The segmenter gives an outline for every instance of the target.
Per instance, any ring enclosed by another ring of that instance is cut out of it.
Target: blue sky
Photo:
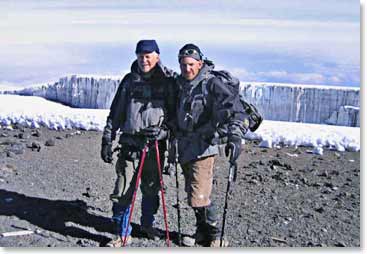
[[[192,42],[200,46],[206,57],[214,61],[218,69],[228,69],[244,81],[275,82],[353,86],[360,86],[360,2],[355,0],[314,0],[304,1],[292,0],[254,1],[142,1],[83,1],[5,1],[0,2],[1,29],[0,52],[0,85],[11,85],[24,86],[56,80],[64,75],[72,74],[122,75],[127,71],[135,57],[134,52],[136,42],[141,39],[156,39],[161,49],[161,57],[164,64],[178,72],[177,51],[186,43]]]

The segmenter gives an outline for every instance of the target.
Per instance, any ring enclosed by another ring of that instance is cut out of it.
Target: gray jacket
[[[176,81],[179,88],[177,110],[177,130],[176,136],[178,140],[179,157],[180,163],[184,163],[205,157],[218,154],[218,147],[214,140],[217,134],[217,126],[225,122],[232,123],[237,123],[243,121],[243,119],[237,119],[239,114],[234,114],[234,102],[237,95],[234,95],[222,81],[209,73],[214,69],[214,64],[209,61],[204,61],[204,65],[195,79],[191,81],[187,81],[180,75]],[[237,124],[233,124],[230,128],[233,133],[243,138],[245,133]],[[207,86],[204,90],[202,86]]]
[[[173,72],[165,67],[159,62],[153,71],[149,78],[144,78],[144,74],[139,69],[136,60],[131,67],[131,72],[124,77],[119,86],[110,108],[110,112],[107,118],[106,125],[104,129],[103,137],[108,138],[112,141],[115,139],[117,130],[122,132],[119,143],[128,145],[134,147],[139,151],[145,143],[145,138],[140,134],[143,129],[152,126],[164,126],[168,120],[170,115],[174,115],[175,105],[174,85]]]

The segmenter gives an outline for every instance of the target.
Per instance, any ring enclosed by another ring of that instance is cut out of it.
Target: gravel
[[[270,149],[260,148],[257,141],[248,141],[239,159],[237,181],[232,184],[226,221],[225,235],[230,241],[230,247],[360,247],[360,152],[340,152],[325,150],[323,155],[309,154],[306,147],[283,147],[279,149]],[[104,246],[113,236],[113,228],[110,221],[111,205],[109,198],[115,180],[114,165],[106,164],[100,159],[101,132],[71,130],[65,131],[54,131],[43,128],[37,131],[25,128],[16,128],[12,130],[0,130],[0,233],[27,230],[33,230],[33,234],[18,236],[0,237],[0,247],[91,247]],[[177,212],[175,178],[164,174],[166,189],[165,196],[168,213],[168,224],[171,240],[171,246],[177,246]],[[215,168],[213,201],[218,205],[220,218],[223,213],[224,198],[227,185],[228,163],[225,157],[218,157]],[[195,233],[195,218],[192,209],[187,206],[187,200],[183,189],[183,175],[179,174],[180,189],[181,229],[183,236]],[[139,191],[133,215],[133,247],[166,247],[165,238],[158,241],[148,240],[141,235],[139,228],[140,206],[140,193]],[[161,206],[156,221],[156,227],[164,233],[165,229]]]

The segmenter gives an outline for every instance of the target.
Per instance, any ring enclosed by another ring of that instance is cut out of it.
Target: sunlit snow
[[[99,109],[85,109],[73,108],[38,97],[28,96],[6,95],[0,95],[0,127],[11,129],[13,124],[18,123],[33,128],[38,128],[44,126],[50,129],[59,130],[74,128],[85,130],[93,130],[102,131],[104,127],[109,110]],[[250,132],[246,134],[246,138],[260,140],[259,147],[275,148],[282,146],[290,146],[295,147],[302,146],[313,147],[312,152],[316,154],[322,155],[324,149],[330,149],[340,151],[360,151],[360,128],[351,127],[300,123],[264,120],[263,124],[260,127],[254,134]]]

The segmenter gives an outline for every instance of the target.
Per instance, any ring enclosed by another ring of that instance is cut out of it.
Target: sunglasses
[[[192,49],[187,49],[182,51],[181,51],[178,56],[179,58],[184,57],[191,57],[197,60],[201,60],[203,55],[202,53],[197,51],[198,50]]]

